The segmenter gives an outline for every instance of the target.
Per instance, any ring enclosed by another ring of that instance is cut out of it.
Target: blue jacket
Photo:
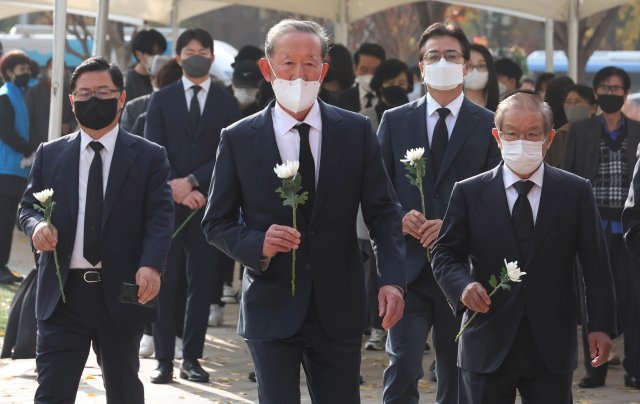
[[[11,82],[6,82],[0,89],[0,96],[7,95],[10,101],[14,111],[14,130],[19,134],[21,138],[28,142],[29,138],[29,115],[22,91]],[[0,174],[19,176],[23,178],[27,178],[29,173],[29,167],[21,168],[20,163],[24,155],[0,139]]]

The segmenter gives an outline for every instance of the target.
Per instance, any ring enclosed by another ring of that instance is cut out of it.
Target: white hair
[[[500,102],[495,113],[494,119],[496,128],[500,131],[502,130],[502,122],[507,111],[513,109],[524,111],[540,111],[540,112],[544,121],[545,136],[553,129],[554,118],[552,110],[548,103],[542,101],[539,95],[523,92],[516,92],[516,93],[506,98]]]
[[[317,35],[320,40],[322,48],[321,53],[323,60],[329,48],[329,36],[323,27],[319,24],[313,21],[304,21],[292,19],[284,19],[277,24],[270,28],[267,34],[265,42],[265,52],[267,56],[272,56],[275,49],[275,41],[281,36],[287,33],[296,32],[307,33]]]

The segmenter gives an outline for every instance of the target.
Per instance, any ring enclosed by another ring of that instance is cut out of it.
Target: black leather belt
[[[100,270],[92,269],[69,269],[69,277],[76,280],[80,280],[86,283],[96,283],[101,282],[101,274]]]

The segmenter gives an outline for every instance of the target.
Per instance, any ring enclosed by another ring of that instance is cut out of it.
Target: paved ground
[[[225,326],[217,328],[210,328],[207,336],[203,366],[211,373],[211,381],[207,384],[192,383],[176,378],[176,383],[165,385],[153,385],[148,382],[150,373],[155,367],[155,359],[142,359],[140,376],[145,385],[145,391],[148,403],[257,403],[257,392],[255,383],[248,381],[247,376],[252,367],[245,343],[235,333],[235,324],[237,320],[238,305],[228,305],[225,314]],[[34,370],[35,360],[0,360],[0,403],[24,403],[33,402],[33,394],[37,386]],[[576,384],[585,373],[579,368],[574,377],[574,402],[582,404],[592,403],[613,404],[640,404],[640,390],[625,389],[622,379],[622,371],[620,367],[611,367],[606,387],[590,390],[580,389]],[[382,352],[363,351],[362,364],[362,374],[365,382],[361,389],[362,403],[380,403],[381,399],[382,372],[386,364],[386,355]],[[77,398],[78,403],[105,403],[105,397],[100,371],[92,355],[83,374]],[[10,268],[26,274],[32,265],[30,252],[23,235],[16,232]],[[435,384],[422,379],[419,384],[421,393],[421,403],[433,403],[435,399]],[[303,378],[301,378],[302,403],[310,403]],[[425,368],[431,363],[433,356],[431,352],[424,355]],[[616,341],[616,351],[621,353],[623,341]]]

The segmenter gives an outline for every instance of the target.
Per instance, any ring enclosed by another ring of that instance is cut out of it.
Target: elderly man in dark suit
[[[440,403],[456,402],[457,396],[457,371],[456,362],[457,344],[453,341],[461,320],[450,313],[444,296],[437,286],[432,274],[425,248],[432,248],[440,229],[454,183],[495,167],[500,161],[499,151],[491,136],[493,114],[465,98],[462,90],[466,64],[470,57],[470,46],[463,31],[457,27],[436,23],[426,29],[419,42],[419,53],[423,78],[428,88],[428,94],[416,101],[385,112],[382,118],[378,134],[386,167],[403,208],[403,228],[407,251],[406,267],[408,286],[407,302],[403,319],[388,335],[387,349],[391,362],[384,375],[384,403],[418,403],[419,397],[417,384],[423,373],[421,366],[425,339],[433,326],[438,386],[436,401]],[[407,172],[401,160],[407,150],[424,146],[426,159],[426,174],[423,180],[426,212],[422,212],[420,195],[416,187],[410,184],[406,177]],[[451,82],[442,82],[441,77],[452,76]],[[444,70],[451,71],[446,76]]]
[[[158,367],[150,379],[154,383],[167,383],[172,381],[176,326],[176,305],[178,278],[181,268],[186,267],[187,295],[183,333],[183,358],[180,370],[180,377],[191,381],[207,382],[210,376],[200,365],[198,361],[202,356],[209,315],[209,305],[213,300],[217,326],[222,322],[222,310],[219,305],[222,292],[226,267],[234,265],[232,261],[221,252],[207,243],[199,225],[203,215],[201,208],[204,204],[215,162],[221,130],[240,118],[239,105],[231,93],[213,83],[209,75],[209,70],[214,59],[214,43],[210,34],[200,29],[183,31],[176,43],[177,60],[184,73],[182,79],[154,93],[150,101],[146,119],[145,138],[166,147],[171,168],[170,182],[176,208],[175,227],[183,223],[193,210],[198,210],[181,232],[174,237],[169,255],[165,280],[166,284],[159,296],[159,316],[153,327],[155,351]]]
[[[572,374],[577,362],[577,302],[573,281],[573,264],[576,254],[581,262],[586,288],[589,335],[588,341],[592,365],[598,367],[607,361],[611,346],[610,335],[616,332],[615,298],[604,233],[589,181],[542,163],[554,135],[552,109],[535,94],[517,93],[500,103],[496,112],[494,135],[501,148],[504,163],[492,170],[456,184],[434,252],[433,272],[455,314],[461,308],[467,308],[463,320],[468,320],[474,312],[479,314],[462,333],[457,361],[460,368],[460,403],[489,404],[514,403],[518,389],[523,402],[546,403],[566,403],[571,401]],[[510,282],[510,291],[501,290],[489,298],[489,280],[492,275],[498,277],[506,262],[515,262],[525,274],[518,282]]]
[[[573,123],[570,130],[563,167],[566,170],[590,180],[593,185],[596,201],[606,235],[607,245],[615,286],[618,320],[618,331],[624,335],[624,346],[625,358],[623,364],[625,371],[625,384],[630,387],[640,388],[640,329],[637,316],[640,305],[640,283],[632,274],[640,265],[640,261],[625,248],[623,237],[623,227],[621,221],[622,212],[630,187],[634,168],[638,159],[636,152],[640,143],[640,122],[627,118],[620,110],[628,94],[631,85],[629,76],[624,70],[612,66],[601,69],[594,77],[593,86],[602,115]],[[588,375],[580,381],[580,386],[584,388],[604,386],[607,374],[607,364],[596,369],[591,366],[585,352],[585,365]]]
[[[277,99],[260,113],[248,117],[223,131],[203,224],[208,240],[244,265],[243,290],[238,331],[248,344],[255,366],[261,403],[296,403],[300,402],[299,381],[300,364],[304,367],[312,400],[321,403],[359,403],[359,377],[361,336],[365,325],[366,303],[364,285],[363,257],[358,247],[356,221],[359,205],[378,249],[380,314],[385,328],[391,328],[401,316],[406,275],[403,269],[404,247],[402,240],[400,209],[385,171],[377,141],[367,118],[330,106],[316,98],[328,66],[322,62],[328,46],[328,38],[323,28],[312,21],[283,20],[268,31],[265,45],[266,57],[259,62],[264,78],[272,84]],[[299,160],[302,186],[310,198],[298,211],[298,229],[292,228],[292,212],[275,191],[282,183],[273,171],[277,163]],[[292,294],[292,249],[297,252],[295,290]],[[241,225],[238,220],[240,210],[244,220]]]
[[[36,250],[40,251],[36,305],[38,324],[37,350],[38,388],[35,395],[35,403],[74,403],[81,375],[92,343],[102,370],[108,403],[144,403],[143,386],[138,377],[139,364],[138,348],[144,324],[156,318],[156,309],[142,306],[157,296],[173,228],[173,206],[169,184],[169,166],[164,148],[119,129],[118,122],[125,99],[122,72],[102,58],[90,58],[76,68],[70,80],[71,100],[81,131],[42,145],[38,148],[20,209],[21,225]],[[56,205],[49,225],[41,213],[33,207],[38,203],[33,194],[51,188]],[[122,302],[119,298],[124,282],[138,285],[137,300]],[[61,300],[53,252],[57,250],[66,303]]]

